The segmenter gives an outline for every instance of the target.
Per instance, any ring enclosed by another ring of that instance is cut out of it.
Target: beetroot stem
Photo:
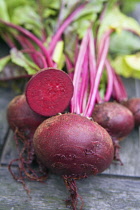
[[[85,108],[87,99],[88,87],[89,78],[88,71],[88,53],[89,49],[87,47],[87,51],[85,55],[84,62],[82,66],[82,70],[83,68],[81,78],[82,78],[81,85],[79,93],[80,93],[79,98],[80,109],[80,113],[83,113],[83,111]]]
[[[128,98],[127,93],[127,92],[123,83],[120,76],[116,74],[114,69],[111,70],[114,71],[114,80],[113,78],[114,83],[113,96],[116,100],[120,102],[127,99]]]
[[[87,32],[83,39],[81,44],[77,60],[74,73],[73,82],[74,88],[74,92],[71,102],[71,112],[75,113],[80,114],[80,110],[79,97],[79,88],[81,81],[82,66],[84,61],[84,59],[86,52],[88,41],[88,34]]]
[[[129,28],[124,28],[122,29],[130,32],[138,36],[140,36],[140,32],[139,34],[136,30]]]
[[[110,33],[113,31],[111,30],[107,31],[104,35],[104,36],[101,41],[99,51],[99,57],[97,61],[97,74],[96,72],[94,83],[91,84],[90,93],[90,97],[89,95],[87,106],[84,113],[84,116],[91,117],[96,100],[97,95],[98,91],[98,89],[100,81],[104,67],[106,58],[108,53],[110,40]]]
[[[45,58],[43,54],[35,49],[34,45],[25,37],[23,36],[17,36],[16,38],[24,49],[20,51],[23,52],[31,54],[31,58],[34,62],[39,68],[47,68],[48,66]],[[41,64],[39,58],[40,58],[42,62]],[[42,65],[43,63],[43,67]]]
[[[49,67],[53,67],[53,62],[47,50],[39,39],[33,34],[29,31],[23,28],[22,27],[9,22],[3,21],[5,20],[0,19],[0,22],[10,27],[15,29],[23,34],[29,38],[37,44],[42,51],[44,55],[45,56]]]
[[[110,63],[108,59],[106,59],[105,64],[108,78],[107,83],[107,88],[106,93],[104,99],[104,101],[109,101],[111,97],[113,89],[113,77],[112,68]]]
[[[74,19],[76,14],[80,12],[85,6],[86,3],[85,3],[81,5],[77,8],[67,17],[59,28],[55,35],[53,36],[50,44],[49,49],[50,54],[52,54],[55,47],[58,41],[66,28]]]
[[[118,81],[117,82],[116,75],[115,75],[115,72],[113,71],[113,94],[112,95],[118,101],[120,96],[120,87],[119,87]],[[113,70],[113,69],[112,69]]]
[[[74,65],[73,64],[67,55],[65,55],[65,59],[67,71],[71,79],[73,79],[73,73]]]
[[[100,43],[99,41],[99,46],[97,46],[97,54],[98,52],[97,59],[97,64],[98,66],[101,60],[100,56],[101,58],[102,56],[103,48],[104,48],[106,40],[108,39],[106,38],[109,38],[111,33],[113,32],[113,29],[110,29],[106,31],[101,39]],[[98,40],[97,41],[98,43]]]
[[[47,64],[45,59],[43,55],[39,52],[37,51],[32,50],[34,49],[25,49],[20,51],[24,53],[35,54],[34,61],[35,63],[35,58],[36,58],[40,57],[42,61],[43,65],[43,68],[47,68]],[[38,65],[40,68],[39,64]],[[36,64],[37,64],[37,63],[36,62]]]
[[[128,98],[126,89],[120,76],[116,74],[116,76],[120,85],[122,95],[120,99],[120,102],[122,100],[126,100]]]
[[[91,85],[93,85],[95,76],[96,74],[96,67],[97,63],[96,65],[95,49],[95,42],[92,31],[90,28],[89,33],[89,53],[90,51],[89,56],[89,62],[90,74],[90,78],[91,82],[90,80]]]
[[[10,48],[12,48],[16,47],[16,46],[12,39],[8,33],[5,33],[1,34],[1,35],[6,42]]]

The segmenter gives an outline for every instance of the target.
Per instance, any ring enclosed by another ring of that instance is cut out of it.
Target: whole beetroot
[[[108,168],[112,161],[114,152],[112,140],[106,130],[96,123],[86,118],[76,114],[65,114],[52,117],[46,120],[39,126],[35,132],[34,136],[33,141],[35,152],[37,156],[44,166],[48,168],[52,172],[56,174],[69,176],[76,178],[76,177],[81,178],[85,176],[91,175],[95,175],[103,171]]]
[[[140,98],[131,98],[127,100],[122,102],[122,104],[128,108],[133,114],[135,122],[135,126],[139,126],[140,124]]]
[[[27,103],[26,98],[24,94],[20,95],[19,95],[12,99],[7,108],[7,118],[10,128],[13,130],[14,134],[14,139],[15,139],[18,152],[18,158],[11,161],[8,168],[14,178],[22,183],[23,183],[24,188],[29,192],[25,185],[24,181],[25,177],[31,179],[31,180],[35,179],[42,180],[42,173],[40,178],[33,169],[31,171],[31,166],[35,158],[33,144],[33,136],[36,129],[46,118],[32,111]],[[14,162],[18,162],[19,176],[15,175],[11,167],[12,166]]]
[[[134,127],[134,120],[132,112],[128,109],[122,105],[116,102],[104,102],[106,103],[97,104],[95,107],[92,116],[94,121],[95,120],[97,122],[108,131],[111,136],[111,137],[119,139],[126,137],[133,129]]]
[[[93,119],[94,120],[107,130],[110,135],[111,135],[114,145],[114,160],[118,160],[122,163],[119,156],[119,148],[120,148],[119,144],[119,140],[120,140],[125,137],[133,130],[134,126],[134,118],[132,112],[127,108],[120,104],[116,102],[104,102],[106,103],[97,104],[95,105],[94,110],[92,115]]]
[[[41,122],[46,119],[46,118],[38,114],[31,110],[26,100],[26,98],[24,94],[20,95],[19,95],[12,99],[12,100],[9,104],[7,108],[7,118],[9,125],[14,132],[17,129],[21,131],[26,133],[30,133],[34,132]]]

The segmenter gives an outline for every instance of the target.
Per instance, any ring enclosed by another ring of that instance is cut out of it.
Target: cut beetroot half
[[[31,109],[37,113],[44,116],[52,116],[62,112],[67,108],[72,97],[73,93],[73,84],[68,74],[60,70],[53,68],[48,68],[40,71],[31,78],[27,84],[25,93],[26,95],[27,101]]]

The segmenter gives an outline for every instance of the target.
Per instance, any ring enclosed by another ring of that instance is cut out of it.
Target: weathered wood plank
[[[8,129],[8,125],[6,117],[6,111],[8,103],[10,102],[15,95],[15,93],[12,89],[7,87],[8,88],[2,88],[1,86],[0,91],[0,152],[3,146],[4,142]]]
[[[140,97],[140,80],[136,79],[138,80],[135,80],[136,93],[136,97]]]
[[[65,207],[64,199],[65,201],[68,197],[68,193],[64,185],[63,180],[59,177],[54,176],[50,176],[46,182],[46,183],[31,182],[27,182],[29,189],[30,187],[32,199],[29,199],[26,193],[22,187],[22,185],[14,181],[8,172],[6,168],[0,168],[0,184],[1,188],[0,193],[0,209],[6,209],[23,210],[27,209],[32,210],[40,210],[47,209],[51,210],[58,209],[65,210],[70,209]],[[90,177],[84,180],[77,181],[77,185],[79,190],[79,193],[82,197],[85,203],[83,210],[113,210],[111,209],[120,210],[129,210],[127,209],[136,210],[140,210],[140,180],[138,179],[121,178],[114,176],[106,176],[102,175],[94,177]]]
[[[13,133],[10,129],[8,136],[8,137],[5,144],[3,148],[3,150],[1,154],[0,164],[3,165],[7,165],[9,164],[11,160],[18,158],[18,154],[16,146],[14,139]],[[14,164],[15,165],[17,165],[16,161]]]
[[[121,142],[120,143],[121,148],[120,149],[120,156],[122,161],[124,165],[123,166],[118,163],[119,164],[111,164],[110,168],[105,171],[104,173],[109,174],[119,175],[130,176],[140,177],[140,166],[138,163],[139,158],[140,160],[140,155],[139,134],[137,127],[130,135]]]

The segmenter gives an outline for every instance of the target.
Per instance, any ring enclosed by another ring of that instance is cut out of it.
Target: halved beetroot
[[[41,70],[30,79],[26,87],[26,91],[25,92],[27,100],[28,103],[31,109],[37,113],[44,116],[52,116],[62,112],[67,108],[72,97],[73,93],[73,85],[72,81],[67,73],[64,72],[64,71],[53,68],[49,68]]]

